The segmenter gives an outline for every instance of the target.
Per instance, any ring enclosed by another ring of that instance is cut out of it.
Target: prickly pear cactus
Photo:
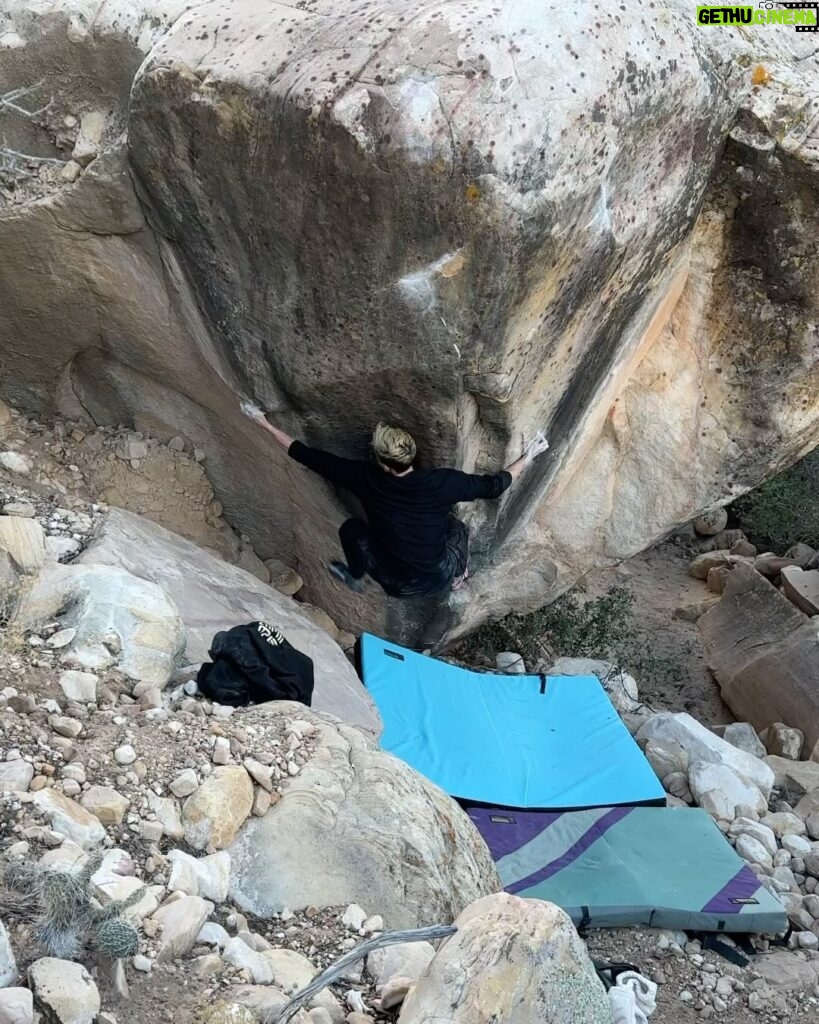
[[[92,934],[94,946],[98,951],[112,959],[118,959],[133,956],[139,951],[139,937],[135,928],[126,921],[119,918],[113,918],[100,922]]]
[[[91,946],[103,955],[116,959],[133,955],[138,951],[139,937],[134,927],[119,915],[140,901],[146,890],[138,889],[126,899],[101,906],[94,896],[91,879],[102,863],[102,855],[90,856],[84,868],[79,873],[46,870],[23,860],[11,861],[3,870],[4,885],[31,898],[36,907],[34,933],[39,943],[50,956],[62,959],[78,959],[86,947]]]

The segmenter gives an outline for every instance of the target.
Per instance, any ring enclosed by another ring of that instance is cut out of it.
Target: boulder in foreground
[[[585,948],[567,914],[551,903],[522,899],[502,893],[478,900],[464,911],[456,921],[458,932],[445,942],[408,997],[399,1016],[399,1024],[473,1024],[494,1021],[515,1024],[611,1024],[610,1003]]]
[[[246,728],[277,720],[282,732],[294,727],[304,738],[302,750],[308,751],[306,763],[281,783],[282,797],[261,818],[249,817],[229,849],[232,864],[230,897],[242,910],[264,918],[285,909],[359,904],[378,907],[388,929],[412,927],[451,921],[471,902],[502,887],[485,843],[461,808],[449,797],[400,760],[377,749],[360,731],[293,703],[279,702],[252,709],[243,716]]]

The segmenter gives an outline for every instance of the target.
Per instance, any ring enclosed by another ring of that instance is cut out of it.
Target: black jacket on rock
[[[235,706],[279,700],[297,701],[310,707],[314,683],[313,661],[291,645],[279,630],[262,621],[256,621],[215,634],[209,654],[213,661],[202,665],[197,675],[197,683],[200,690],[207,698],[224,705]]]

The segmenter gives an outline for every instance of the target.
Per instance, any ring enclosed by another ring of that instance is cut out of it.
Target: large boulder
[[[449,797],[400,760],[379,750],[358,730],[292,703],[276,703],[252,709],[244,715],[245,726],[276,724],[283,733],[292,722],[309,735],[304,746],[313,753],[297,773],[281,782],[282,797],[260,818],[248,818],[231,847],[231,898],[242,909],[264,919],[286,908],[360,904],[382,915],[388,928],[404,928],[451,920],[470,902],[501,887],[487,847],[464,812]]]
[[[818,438],[811,331],[816,315],[816,158],[810,107],[816,64],[811,35],[760,28],[690,30],[690,10],[676,0],[659,1],[648,19],[642,0],[627,0],[612,13],[587,0],[543,17],[523,2],[467,12],[457,0],[420,15],[412,0],[382,0],[355,8],[323,0],[289,8],[244,0],[200,3],[121,0],[91,10],[86,0],[15,0],[7,12],[0,88],[39,83],[50,112],[43,119],[3,116],[8,147],[55,160],[79,159],[21,180],[0,221],[0,250],[13,254],[0,286],[0,334],[10,339],[1,382],[20,405],[116,423],[143,413],[206,450],[208,471],[227,513],[264,557],[284,557],[305,579],[305,595],[351,629],[364,622],[397,634],[415,613],[412,604],[353,598],[325,573],[345,505],[320,482],[292,464],[237,412],[237,392],[275,409],[282,426],[351,455],[363,452],[374,419],[399,418],[418,434],[425,462],[494,469],[520,453],[521,440],[545,425],[553,449],[502,502],[470,512],[475,535],[472,587],[446,604],[432,634],[464,628],[485,614],[551,597],[589,567],[630,554],[796,457]],[[92,146],[65,131],[65,116],[106,114]],[[755,88],[751,70],[761,60],[769,73]]]
[[[298,604],[259,581],[256,577],[144,518],[113,508],[94,541],[80,558],[85,565],[115,565],[159,586],[172,598],[184,624],[187,658],[191,663],[206,660],[215,633],[241,623],[261,619],[279,628],[292,644],[313,659],[315,672],[314,707],[379,734],[380,719],[373,703],[337,642],[300,612]]]
[[[3,117],[8,147],[53,160],[79,159],[20,179],[0,221],[0,250],[28,257],[9,261],[0,286],[5,376],[11,396],[29,409],[54,409],[107,424],[143,415],[202,446],[220,501],[262,554],[298,564],[308,600],[333,610],[338,621],[402,628],[412,605],[351,597],[324,570],[345,507],[325,486],[288,462],[237,410],[236,393],[250,393],[292,431],[358,455],[376,418],[400,419],[418,433],[425,462],[494,469],[520,453],[520,440],[545,425],[553,450],[502,503],[471,512],[476,537],[472,588],[447,604],[436,629],[451,631],[487,613],[552,596],[591,566],[629,554],[797,457],[817,439],[817,408],[811,381],[816,265],[815,143],[812,139],[813,37],[762,28],[690,30],[690,10],[675,0],[659,0],[648,19],[641,0],[624,0],[614,13],[585,0],[543,18],[530,4],[497,5],[472,18],[456,0],[420,16],[413,0],[383,0],[356,8],[323,0],[287,7],[243,1],[199,3],[120,0],[90,10],[87,0],[17,0],[7,5],[0,89],[43,82],[33,102],[53,97],[47,118]],[[64,129],[64,117],[102,121],[92,145]],[[753,88],[752,69],[761,60],[770,74]]]
[[[799,728],[805,735],[805,748],[810,751],[819,738],[819,645],[819,619],[807,617],[749,565],[737,565],[729,575],[722,599],[700,618],[698,624],[703,639],[706,661],[720,685],[723,698],[737,717],[749,721],[759,732],[778,722]]]
[[[606,991],[598,978],[585,947],[566,912],[551,904],[502,894],[482,898],[467,908],[456,921],[458,932],[444,943],[406,1000],[398,1018],[399,1024],[428,1024],[433,1021],[449,1024],[473,1024],[487,1020],[512,1024],[611,1024],[611,1010]]]
[[[117,668],[133,680],[166,685],[186,646],[183,626],[175,605],[159,586],[114,565],[54,565],[40,571],[31,586],[24,591],[14,622],[22,629],[35,629],[56,618],[64,629],[74,629],[74,636],[60,660],[71,667],[93,671]]]

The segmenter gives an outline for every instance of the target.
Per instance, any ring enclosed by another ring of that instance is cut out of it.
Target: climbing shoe
[[[328,566],[328,570],[333,577],[343,583],[352,591],[359,594],[363,593],[365,588],[365,584],[363,579],[358,579],[352,576],[347,566],[343,562],[333,561]]]

